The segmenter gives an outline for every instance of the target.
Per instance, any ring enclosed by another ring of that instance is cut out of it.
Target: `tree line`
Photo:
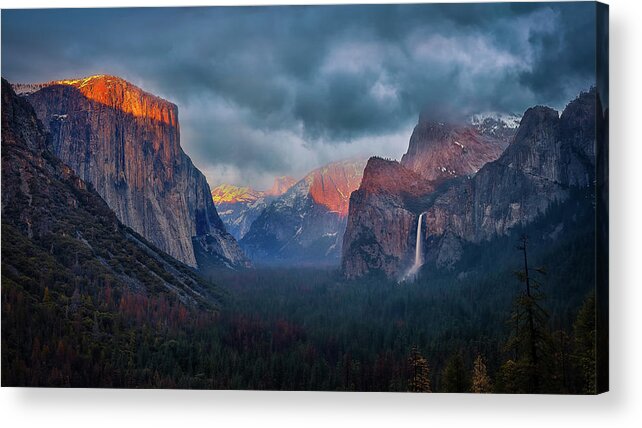
[[[591,393],[595,391],[595,300],[583,266],[575,264],[590,247],[578,242],[557,248],[548,258],[536,257],[536,262],[558,260],[559,264],[548,270],[532,266],[527,239],[520,242],[521,267],[518,272],[494,273],[455,281],[451,278],[402,286],[375,279],[346,284],[333,270],[275,269],[220,274],[216,278],[229,292],[220,312],[189,307],[169,294],[143,292],[120,287],[110,277],[82,275],[83,281],[46,265],[47,259],[5,253],[3,244],[3,262],[48,274],[30,278],[2,266],[2,385],[97,387],[362,391],[554,393]],[[562,302],[570,302],[580,288],[588,298],[572,311]],[[557,274],[575,266],[573,279]]]

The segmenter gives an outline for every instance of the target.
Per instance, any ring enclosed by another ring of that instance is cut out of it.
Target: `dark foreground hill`
[[[128,355],[118,343],[120,331],[127,331],[131,323],[151,325],[160,331],[216,310],[220,299],[218,289],[201,278],[193,269],[162,252],[121,222],[98,194],[49,151],[47,135],[28,102],[18,97],[7,82],[2,80],[2,385],[99,385],[99,377],[127,362]]]

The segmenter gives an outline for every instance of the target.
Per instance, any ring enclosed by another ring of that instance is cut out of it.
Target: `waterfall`
[[[424,214],[425,213],[421,213],[418,219],[416,237],[415,252],[415,256],[414,263],[407,273],[406,273],[402,279],[402,281],[414,279],[423,264],[423,251],[422,228],[422,222]]]
[[[413,268],[416,272],[423,263],[423,254],[421,234],[422,228],[421,226],[424,213],[421,213],[418,220],[417,231],[416,235],[415,258]]]

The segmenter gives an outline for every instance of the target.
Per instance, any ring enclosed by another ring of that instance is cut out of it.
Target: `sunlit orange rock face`
[[[275,177],[272,187],[266,191],[262,191],[256,190],[248,186],[237,186],[225,183],[219,185],[212,189],[212,198],[216,206],[223,204],[249,203],[265,197],[278,197],[284,193],[298,181],[292,177],[286,176]]]
[[[211,191],[213,201],[216,205],[223,204],[245,203],[255,201],[260,198],[263,197],[265,192],[255,190],[249,187],[240,187],[228,184],[220,184]]]
[[[68,85],[76,88],[89,99],[133,115],[137,117],[162,122],[171,126],[178,126],[177,107],[173,104],[163,99],[146,92],[119,77],[104,75],[99,75],[82,79],[53,81],[52,84]]]
[[[174,257],[192,266],[197,266],[194,237],[206,235],[216,236],[218,244],[208,243],[207,248],[216,248],[223,258],[233,263],[242,260],[243,256],[235,241],[225,230],[212,201],[208,184],[204,176],[181,149],[177,106],[145,91],[118,77],[101,75],[75,80],[64,80],[34,85],[22,85],[33,87],[36,91],[25,95],[50,134],[53,153],[75,170],[82,179],[91,183],[122,222]]]
[[[359,188],[363,174],[365,164],[365,160],[346,160],[348,161],[335,162],[311,172],[306,178],[311,183],[309,193],[313,200],[318,204],[326,207],[329,211],[337,213],[341,217],[347,216],[349,207],[350,194]]]
[[[296,179],[290,176],[280,176],[275,178],[273,185],[270,189],[265,192],[266,195],[271,196],[280,196],[292,187],[297,181]]]
[[[241,187],[229,184],[221,184],[212,189],[212,198],[217,208],[218,213],[221,219],[224,223],[228,232],[237,239],[242,239],[249,229],[254,221],[269,204],[288,190],[297,182],[294,178],[286,176],[275,177],[272,187],[266,191],[259,191],[246,186]]]
[[[373,157],[368,161],[360,188],[363,192],[372,193],[381,193],[400,194],[405,193],[414,196],[419,196],[427,194],[433,190],[433,183],[412,170],[405,167],[396,161]]]
[[[55,117],[63,121],[69,109],[79,107],[77,100],[85,101],[81,112],[92,113],[92,126],[97,133],[95,140],[103,139],[106,134],[114,133],[123,140],[127,156],[138,157],[142,144],[147,149],[152,149],[155,155],[160,157],[165,167],[164,173],[171,177],[172,172],[171,163],[181,154],[179,133],[178,110],[175,104],[149,93],[118,77],[105,75],[98,75],[81,79],[52,81],[45,85],[46,91],[38,91],[28,97],[32,102],[47,97],[47,103],[38,103],[35,107],[39,117]],[[145,177],[129,174],[130,183],[140,187]],[[135,123],[137,126],[131,128],[123,126],[114,128],[114,119],[123,122]],[[130,135],[135,138],[127,139]]]
[[[342,269],[347,278],[356,278],[374,272],[383,273],[390,278],[398,278],[399,274],[407,270],[413,262],[418,218],[428,207],[433,193],[439,186],[458,177],[472,176],[487,163],[496,160],[508,145],[516,129],[504,126],[497,122],[485,122],[481,124],[439,122],[422,115],[412,134],[407,152],[400,162],[373,157],[368,161],[359,191],[353,192],[342,250]]]
[[[343,235],[346,225],[351,193],[359,187],[366,159],[352,159],[331,163],[310,172],[282,195],[272,200],[252,223],[249,229],[240,241],[242,247],[253,261],[259,264],[292,265],[335,266],[339,261]]]
[[[409,262],[407,256],[414,247],[414,239],[421,198],[434,191],[434,183],[417,173],[405,167],[396,161],[373,157],[367,163],[359,189],[353,193],[350,199],[350,209],[342,249],[342,269],[347,278],[355,278],[373,271],[381,271],[391,278]],[[409,205],[418,207],[412,209]]]
[[[153,179],[163,182],[174,180],[174,164],[181,161],[180,134],[178,123],[178,113],[176,105],[146,92],[124,80],[113,76],[99,75],[83,79],[52,81],[27,97],[46,127],[53,132],[54,151],[57,155],[95,185],[100,192],[101,185],[107,195],[110,178],[118,183],[126,180],[128,186],[143,192],[149,185],[154,186]]]

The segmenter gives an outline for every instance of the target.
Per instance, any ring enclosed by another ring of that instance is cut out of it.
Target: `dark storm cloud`
[[[209,8],[55,10],[2,11],[2,75],[12,81],[42,81],[103,73],[118,75],[179,104],[184,146],[213,180],[223,179],[265,184],[272,174],[300,174],[317,163],[350,154],[377,154],[396,156],[404,151],[413,123],[422,109],[435,117],[463,115],[484,111],[521,112],[533,104],[547,104],[559,108],[594,81],[594,4],[570,3],[504,4]]]

